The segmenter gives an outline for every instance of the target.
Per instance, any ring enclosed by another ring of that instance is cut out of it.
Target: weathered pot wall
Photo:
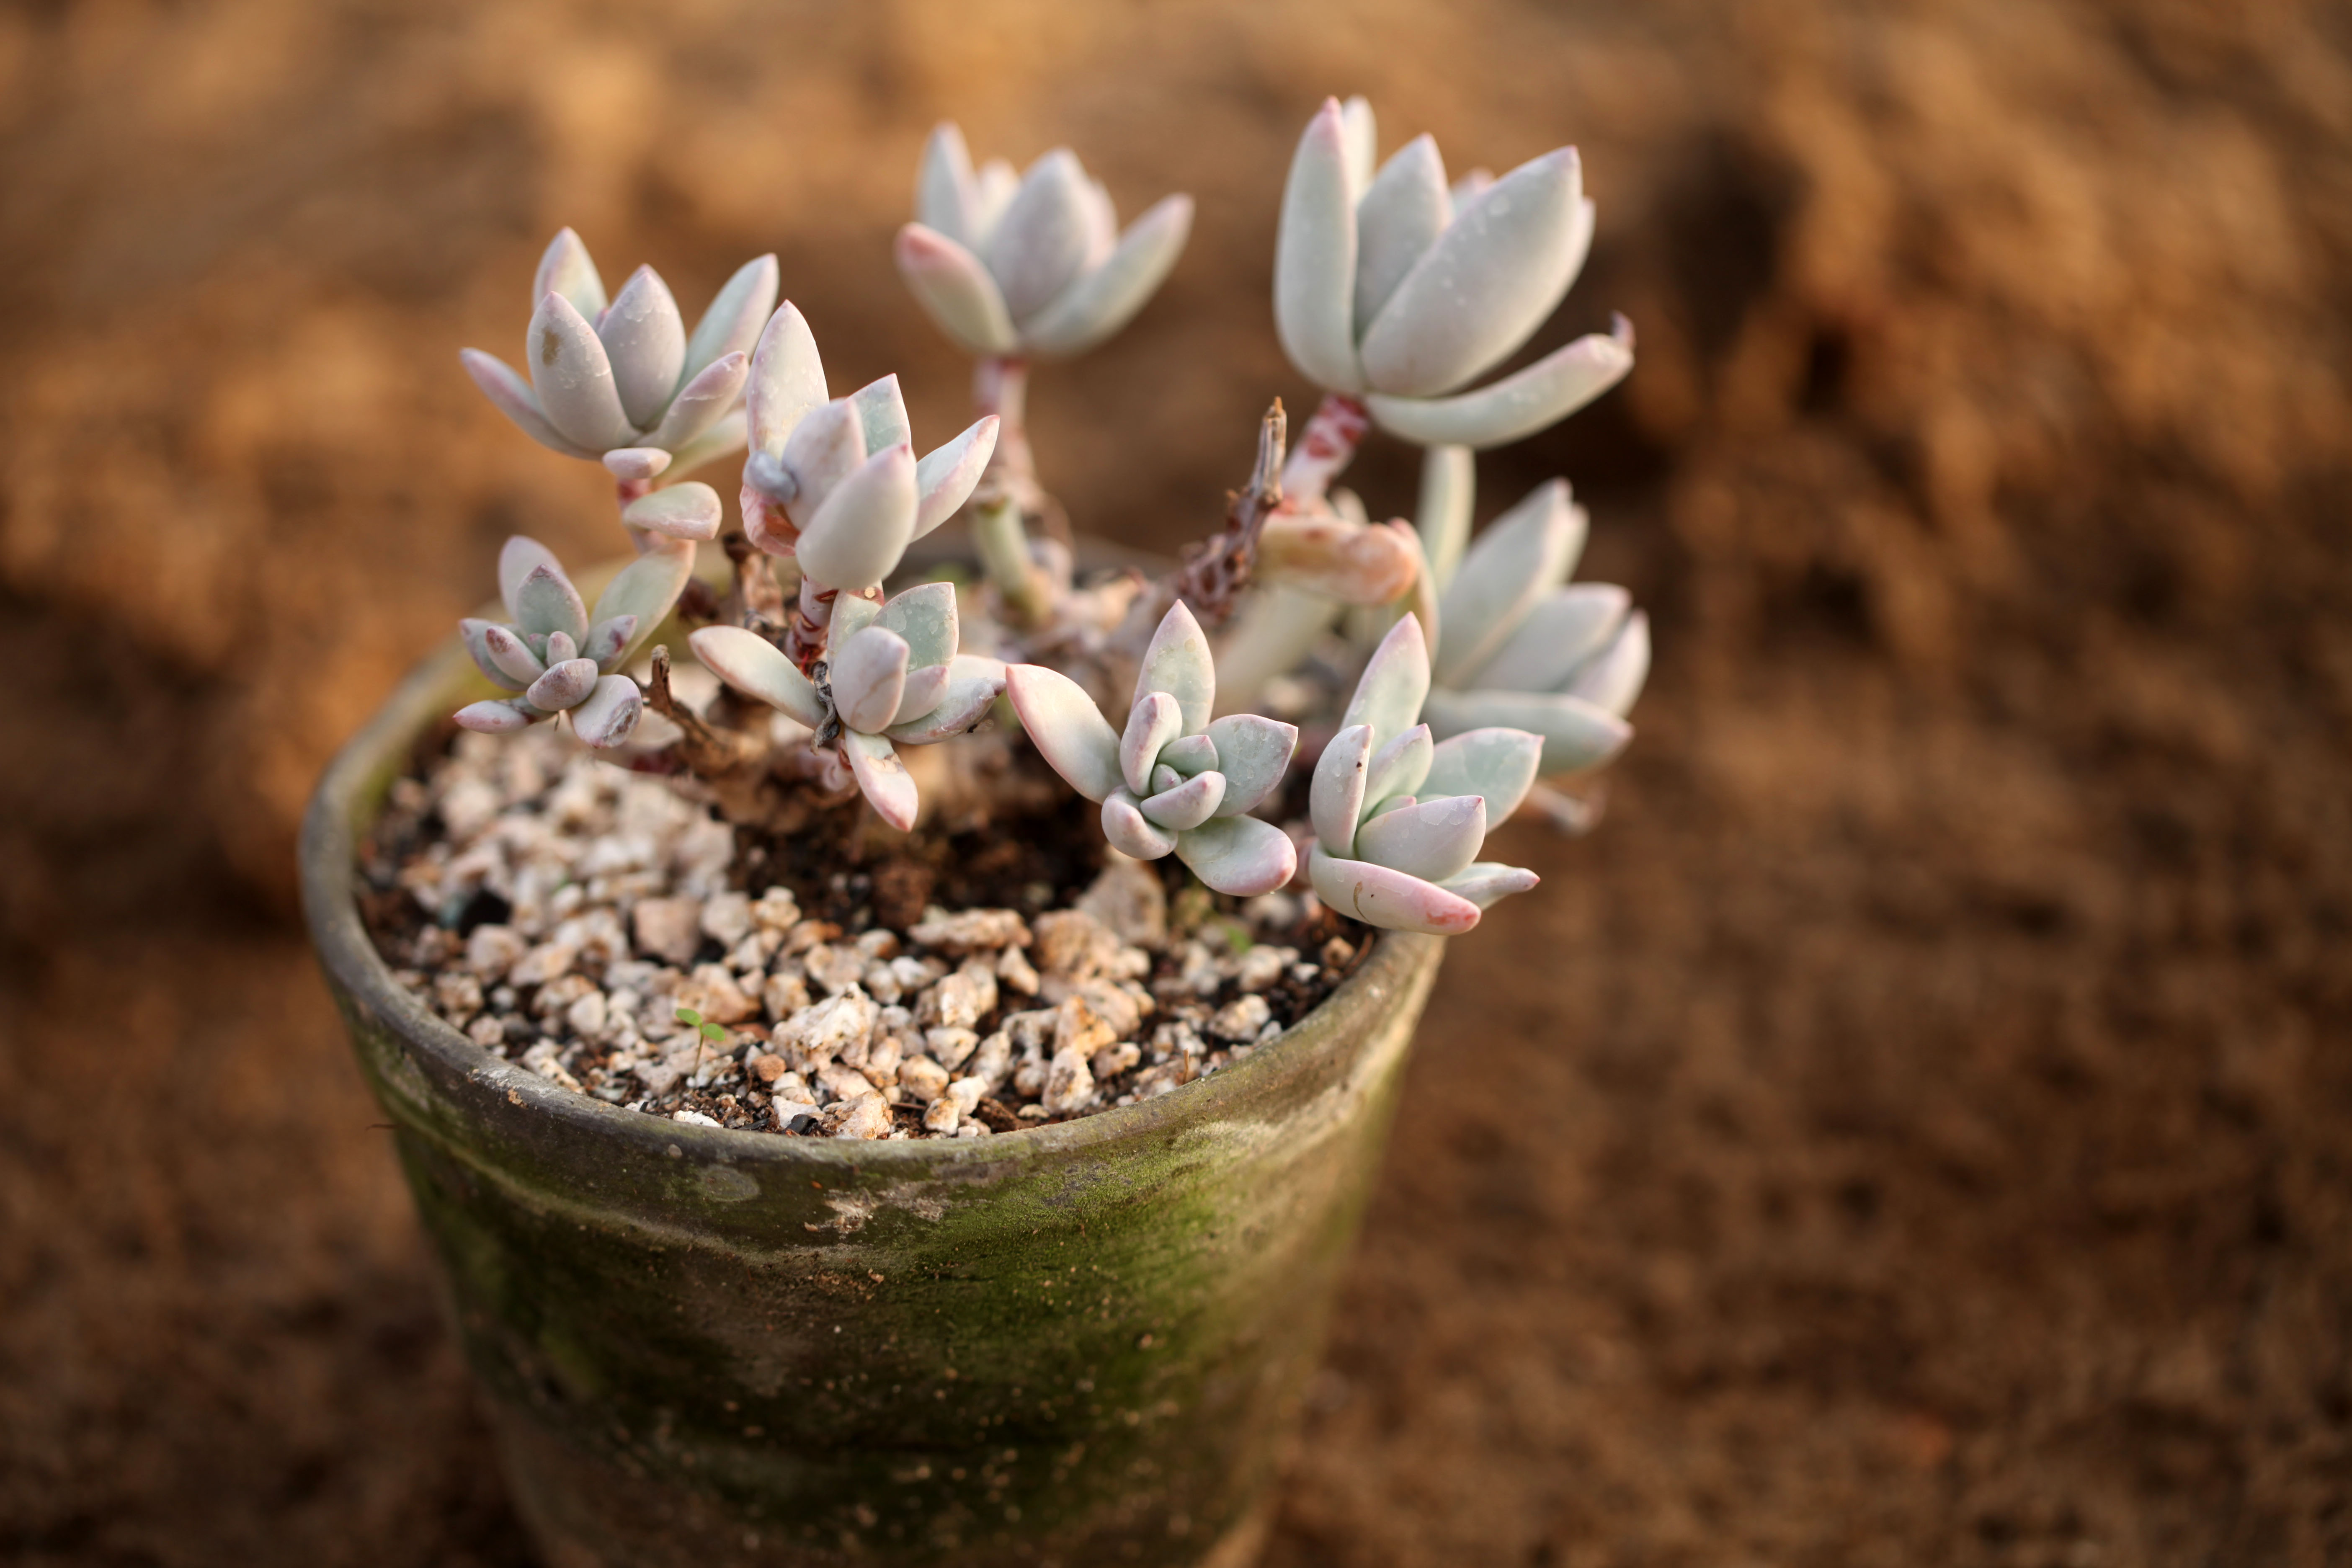
[[[352,882],[354,843],[422,729],[447,707],[466,673],[446,656],[420,671],[326,775],[305,827],[304,884],[314,936],[362,1066],[389,1117],[420,1213],[443,1260],[467,1355],[490,1394],[518,1500],[555,1564],[1195,1563],[1246,1561],[1378,1159],[1403,1058],[1443,950],[1433,939],[1388,936],[1332,998],[1277,1044],[1207,1080],[1141,1105],[993,1139],[906,1143],[793,1140],[669,1123],[564,1091],[472,1046],[394,984],[359,925]]]

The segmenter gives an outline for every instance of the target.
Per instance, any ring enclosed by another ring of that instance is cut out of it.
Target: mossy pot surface
[[[516,1501],[556,1568],[669,1564],[1244,1564],[1255,1555],[1278,1462],[1320,1350],[1335,1285],[1375,1174],[1406,1051],[1443,952],[1436,939],[1387,934],[1334,995],[1276,1042],[1208,1079],[1147,1102],[1049,1127],[973,1140],[868,1142],[793,1138],[677,1124],[565,1090],[473,1045],[396,984],[362,928],[355,899],[355,848],[420,737],[464,696],[472,672],[454,648],[422,667],[327,771],[305,822],[301,861],[308,916],[323,965],[447,1277],[454,1322],[491,1405]]]

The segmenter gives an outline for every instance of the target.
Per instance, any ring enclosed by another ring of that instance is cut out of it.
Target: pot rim
[[[373,814],[423,730],[452,709],[454,698],[476,677],[460,638],[454,637],[415,668],[326,767],[306,809],[299,844],[300,886],[307,923],[322,967],[352,1001],[375,1014],[411,1048],[454,1079],[474,1081],[525,1119],[546,1115],[586,1139],[614,1143],[641,1157],[689,1157],[693,1162],[909,1177],[975,1173],[1012,1158],[1080,1152],[1238,1114],[1284,1079],[1314,1068],[1313,1039],[1405,989],[1427,950],[1444,938],[1376,930],[1370,951],[1332,993],[1276,1041],[1210,1076],[1151,1099],[1055,1123],[977,1139],[845,1140],[699,1126],[636,1111],[562,1087],[472,1042],[396,982],[360,917],[357,900],[359,822]]]

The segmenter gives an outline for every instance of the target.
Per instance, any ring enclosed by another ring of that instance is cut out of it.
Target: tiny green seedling
[[[701,1072],[704,1045],[724,1047],[729,1042],[729,1032],[721,1026],[709,1021],[697,1010],[681,1005],[675,1008],[675,1018],[696,1028],[699,1037],[695,1072]]]

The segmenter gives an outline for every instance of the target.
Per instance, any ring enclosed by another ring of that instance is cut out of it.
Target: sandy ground
[[[500,1564],[524,1562],[395,1173],[290,913],[292,824],[323,757],[487,584],[499,540],[522,528],[585,560],[614,542],[598,479],[518,437],[463,383],[455,347],[511,348],[538,247],[568,221],[618,276],[648,258],[694,307],[740,258],[773,247],[843,384],[900,370],[927,443],[961,424],[963,369],[903,300],[886,258],[923,131],[951,112],[985,153],[1077,145],[1129,213],[1170,188],[1200,195],[1196,239],[1163,297],[1108,352],[1041,375],[1034,401],[1044,469],[1082,527],[1160,549],[1210,528],[1269,392],[1306,401],[1273,345],[1265,301],[1274,208],[1290,142],[1323,91],[1372,93],[1390,144],[1433,129],[1457,168],[1580,142],[1601,217],[1595,259],[1546,342],[1629,311],[1643,335],[1633,382],[1571,425],[1487,460],[1486,513],[1560,471],[1595,511],[1591,572],[1630,583],[1655,615],[1660,660],[1601,834],[1573,844],[1518,825],[1504,846],[1548,879],[1451,954],[1268,1568],[1938,1563],[2066,1567],[2352,1562],[2352,16],[2321,4],[1829,4],[1087,5],[124,4],[0,12],[0,662],[14,699],[0,795],[0,1558],[29,1564]],[[1410,463],[1385,447],[1356,476],[1377,508],[1409,506]]]

